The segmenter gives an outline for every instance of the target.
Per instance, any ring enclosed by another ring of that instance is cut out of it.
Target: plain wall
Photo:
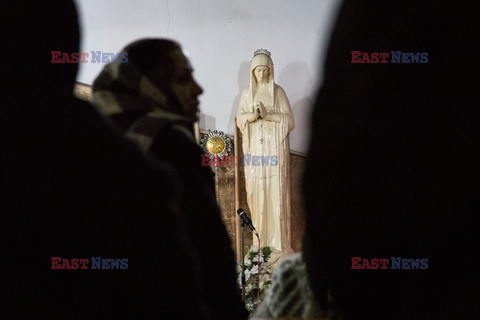
[[[200,129],[220,130],[228,134],[233,134],[240,93],[249,82],[249,62],[257,48],[264,48],[270,51],[275,65],[275,82],[285,89],[293,109],[296,125],[290,136],[291,150],[299,152],[307,152],[311,108],[323,75],[321,65],[324,60],[329,37],[340,4],[339,0],[138,0],[76,0],[80,14],[83,31],[81,51],[119,52],[127,44],[142,37],[158,37],[174,39],[180,43],[195,69],[195,77],[205,91],[200,98],[202,112],[200,122]],[[91,84],[105,64],[88,62],[81,65],[77,81]]]

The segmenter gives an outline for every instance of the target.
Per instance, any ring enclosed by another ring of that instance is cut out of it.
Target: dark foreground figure
[[[201,166],[202,152],[193,135],[193,123],[198,120],[199,104],[198,97],[203,91],[194,79],[193,68],[178,43],[166,39],[151,38],[138,40],[126,46],[122,51],[128,55],[128,63],[123,63],[119,60],[106,65],[93,84],[93,103],[98,110],[114,128],[136,143],[143,150],[168,164],[178,172],[179,181],[184,191],[179,200],[181,210],[185,213],[187,231],[199,256],[202,275],[208,294],[205,298],[215,319],[246,319],[248,315],[240,296],[236,280],[235,261],[231,242],[222,219],[220,210],[216,202],[212,172],[209,167]]]
[[[332,36],[325,67],[326,75],[314,111],[312,140],[305,177],[306,211],[305,255],[308,273],[319,304],[342,314],[345,319],[473,319],[478,316],[479,260],[475,238],[478,233],[479,185],[478,175],[479,119],[478,95],[474,94],[479,72],[478,54],[472,48],[478,48],[478,38],[466,37],[471,30],[478,30],[478,4],[467,6],[472,3],[398,1],[386,3],[370,1],[345,1]],[[428,258],[428,270],[352,270],[352,257],[373,258]],[[374,52],[428,52],[428,63],[351,64],[351,51]]]
[[[210,319],[212,313],[205,299],[207,293],[199,269],[198,257],[185,230],[185,219],[178,203],[181,193],[175,173],[170,173],[160,161],[147,160],[135,146],[113,133],[91,106],[72,98],[72,91],[78,64],[51,64],[51,51],[78,52],[79,31],[73,2],[62,0],[46,4],[30,3],[12,4],[1,11],[2,23],[8,31],[2,34],[2,105],[0,109],[2,159],[1,164],[0,195],[2,262],[0,313],[4,319],[26,318],[93,319],[112,318]],[[92,269],[92,257],[128,259],[128,269]],[[87,269],[52,269],[52,257],[88,259]]]

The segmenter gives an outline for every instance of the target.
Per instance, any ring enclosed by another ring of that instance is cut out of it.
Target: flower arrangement
[[[258,253],[258,246],[252,245],[248,251],[244,258],[245,274],[245,303],[247,310],[252,314],[261,301],[266,290],[270,287],[271,283],[272,267],[275,262],[271,263],[269,262],[272,252],[269,246],[260,248],[260,256]],[[239,271],[238,282],[241,287],[242,285],[242,266],[239,266]],[[260,298],[258,295],[258,288],[260,288]],[[260,268],[259,265],[258,260],[260,260]]]

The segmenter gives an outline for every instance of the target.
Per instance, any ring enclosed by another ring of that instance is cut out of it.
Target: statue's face
[[[265,66],[257,66],[254,70],[254,74],[256,79],[258,83],[264,83],[268,82],[268,78],[270,73],[269,67]]]
[[[174,67],[174,71],[170,88],[172,92],[176,97],[182,108],[186,117],[192,120],[193,122],[198,120],[199,104],[198,96],[204,91],[195,80],[193,76],[193,70],[188,60],[184,55],[181,50],[173,50],[170,55]]]

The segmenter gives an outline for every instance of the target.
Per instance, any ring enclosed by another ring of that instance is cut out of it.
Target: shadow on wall
[[[313,106],[314,97],[310,97],[309,93],[314,91],[310,89],[314,84],[313,80],[308,67],[306,63],[301,61],[295,61],[288,64],[279,74],[276,83],[283,87],[287,95],[291,105],[295,121],[295,127],[290,136],[290,149],[296,151],[300,151],[306,153],[309,138],[310,126],[310,117]]]
[[[295,127],[290,134],[290,147],[291,151],[296,151],[305,154],[307,153],[307,151],[310,139],[311,117],[313,106],[313,99],[308,97],[304,97],[291,105],[294,116],[295,122]]]
[[[236,125],[235,120],[237,114],[240,98],[243,91],[249,84],[250,80],[250,61],[242,61],[240,64],[238,73],[237,74],[238,93],[233,100],[229,119],[228,128],[231,128],[234,133]]]

